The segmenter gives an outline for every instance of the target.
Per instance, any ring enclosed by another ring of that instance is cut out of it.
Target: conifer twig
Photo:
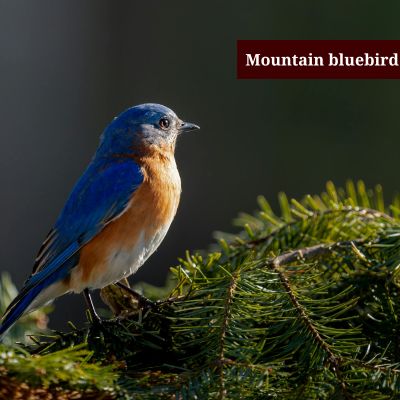
[[[364,244],[366,241],[359,239],[354,240],[344,241],[328,244],[321,244],[317,245],[294,250],[292,251],[286,252],[276,257],[270,262],[267,264],[278,266],[286,265],[296,261],[304,261],[330,253],[338,249],[346,247],[354,247],[355,245]]]
[[[226,300],[225,299],[224,309],[221,328],[220,339],[220,345],[218,365],[219,372],[220,386],[219,399],[221,400],[225,398],[226,391],[224,381],[224,363],[225,341],[228,324],[229,322],[231,306],[235,290],[237,285],[237,281],[238,277],[237,274],[233,274],[230,282],[228,286]]]

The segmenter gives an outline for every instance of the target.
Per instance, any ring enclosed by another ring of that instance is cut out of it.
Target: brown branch
[[[303,248],[290,251],[284,253],[276,257],[269,262],[268,265],[279,265],[277,266],[286,265],[298,261],[305,261],[313,258],[322,256],[333,252],[342,248],[352,247],[353,249],[356,245],[365,244],[365,241],[361,239],[355,239],[357,240],[342,241],[329,244],[321,244]]]
[[[220,400],[224,399],[226,395],[226,391],[224,381],[224,364],[225,342],[226,334],[230,316],[230,307],[232,303],[235,290],[237,285],[237,281],[238,277],[237,274],[233,274],[230,282],[227,289],[227,294],[224,306],[224,311],[222,321],[220,337],[220,347],[218,363],[220,386],[219,398]]]
[[[60,386],[38,387],[21,381],[16,377],[4,375],[7,371],[5,370],[0,370],[0,399],[29,399],[44,400],[48,399],[61,400],[74,399],[78,400],[82,399],[91,400],[111,400],[116,398],[112,393],[108,393],[104,391],[94,389],[78,390],[65,388]]]

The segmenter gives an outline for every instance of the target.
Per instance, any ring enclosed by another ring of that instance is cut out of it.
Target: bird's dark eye
[[[166,130],[167,129],[169,128],[170,124],[170,120],[168,118],[164,117],[160,119],[159,124],[161,128]]]

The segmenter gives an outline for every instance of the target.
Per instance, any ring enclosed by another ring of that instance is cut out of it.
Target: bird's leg
[[[156,304],[152,301],[129,287],[120,282],[116,282],[115,284],[119,287],[127,292],[135,298],[138,302],[140,308],[154,308]]]
[[[85,299],[87,305],[90,311],[93,321],[99,324],[103,323],[102,322],[101,318],[100,318],[95,309],[90,293],[88,288],[87,288],[83,290],[83,292]]]

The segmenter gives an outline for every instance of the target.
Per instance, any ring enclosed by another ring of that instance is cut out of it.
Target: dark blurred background
[[[262,193],[275,204],[276,193],[282,190],[293,196],[321,191],[329,178],[342,185],[347,178],[362,178],[370,185],[382,183],[388,198],[400,188],[398,176],[398,158],[400,141],[399,80],[324,81],[316,80],[236,81],[236,39],[399,39],[400,2],[392,1],[381,4],[375,1],[354,2],[244,1],[168,1],[38,0],[34,1],[0,0],[0,180],[1,188],[0,271],[9,270],[18,287],[29,274],[37,250],[56,217],[74,183],[87,164],[97,145],[99,136],[106,124],[117,114],[129,106],[145,102],[159,102],[171,107],[183,118],[201,125],[201,131],[181,138],[177,150],[177,159],[183,183],[183,195],[176,220],[161,247],[132,280],[136,282],[142,280],[162,285],[168,270],[185,251],[208,247],[214,230],[232,230],[231,221],[239,211],[251,211],[256,208],[255,197]],[[82,296],[69,296],[57,301],[57,310],[52,316],[52,326],[65,327],[68,318],[78,323],[84,319]]]

